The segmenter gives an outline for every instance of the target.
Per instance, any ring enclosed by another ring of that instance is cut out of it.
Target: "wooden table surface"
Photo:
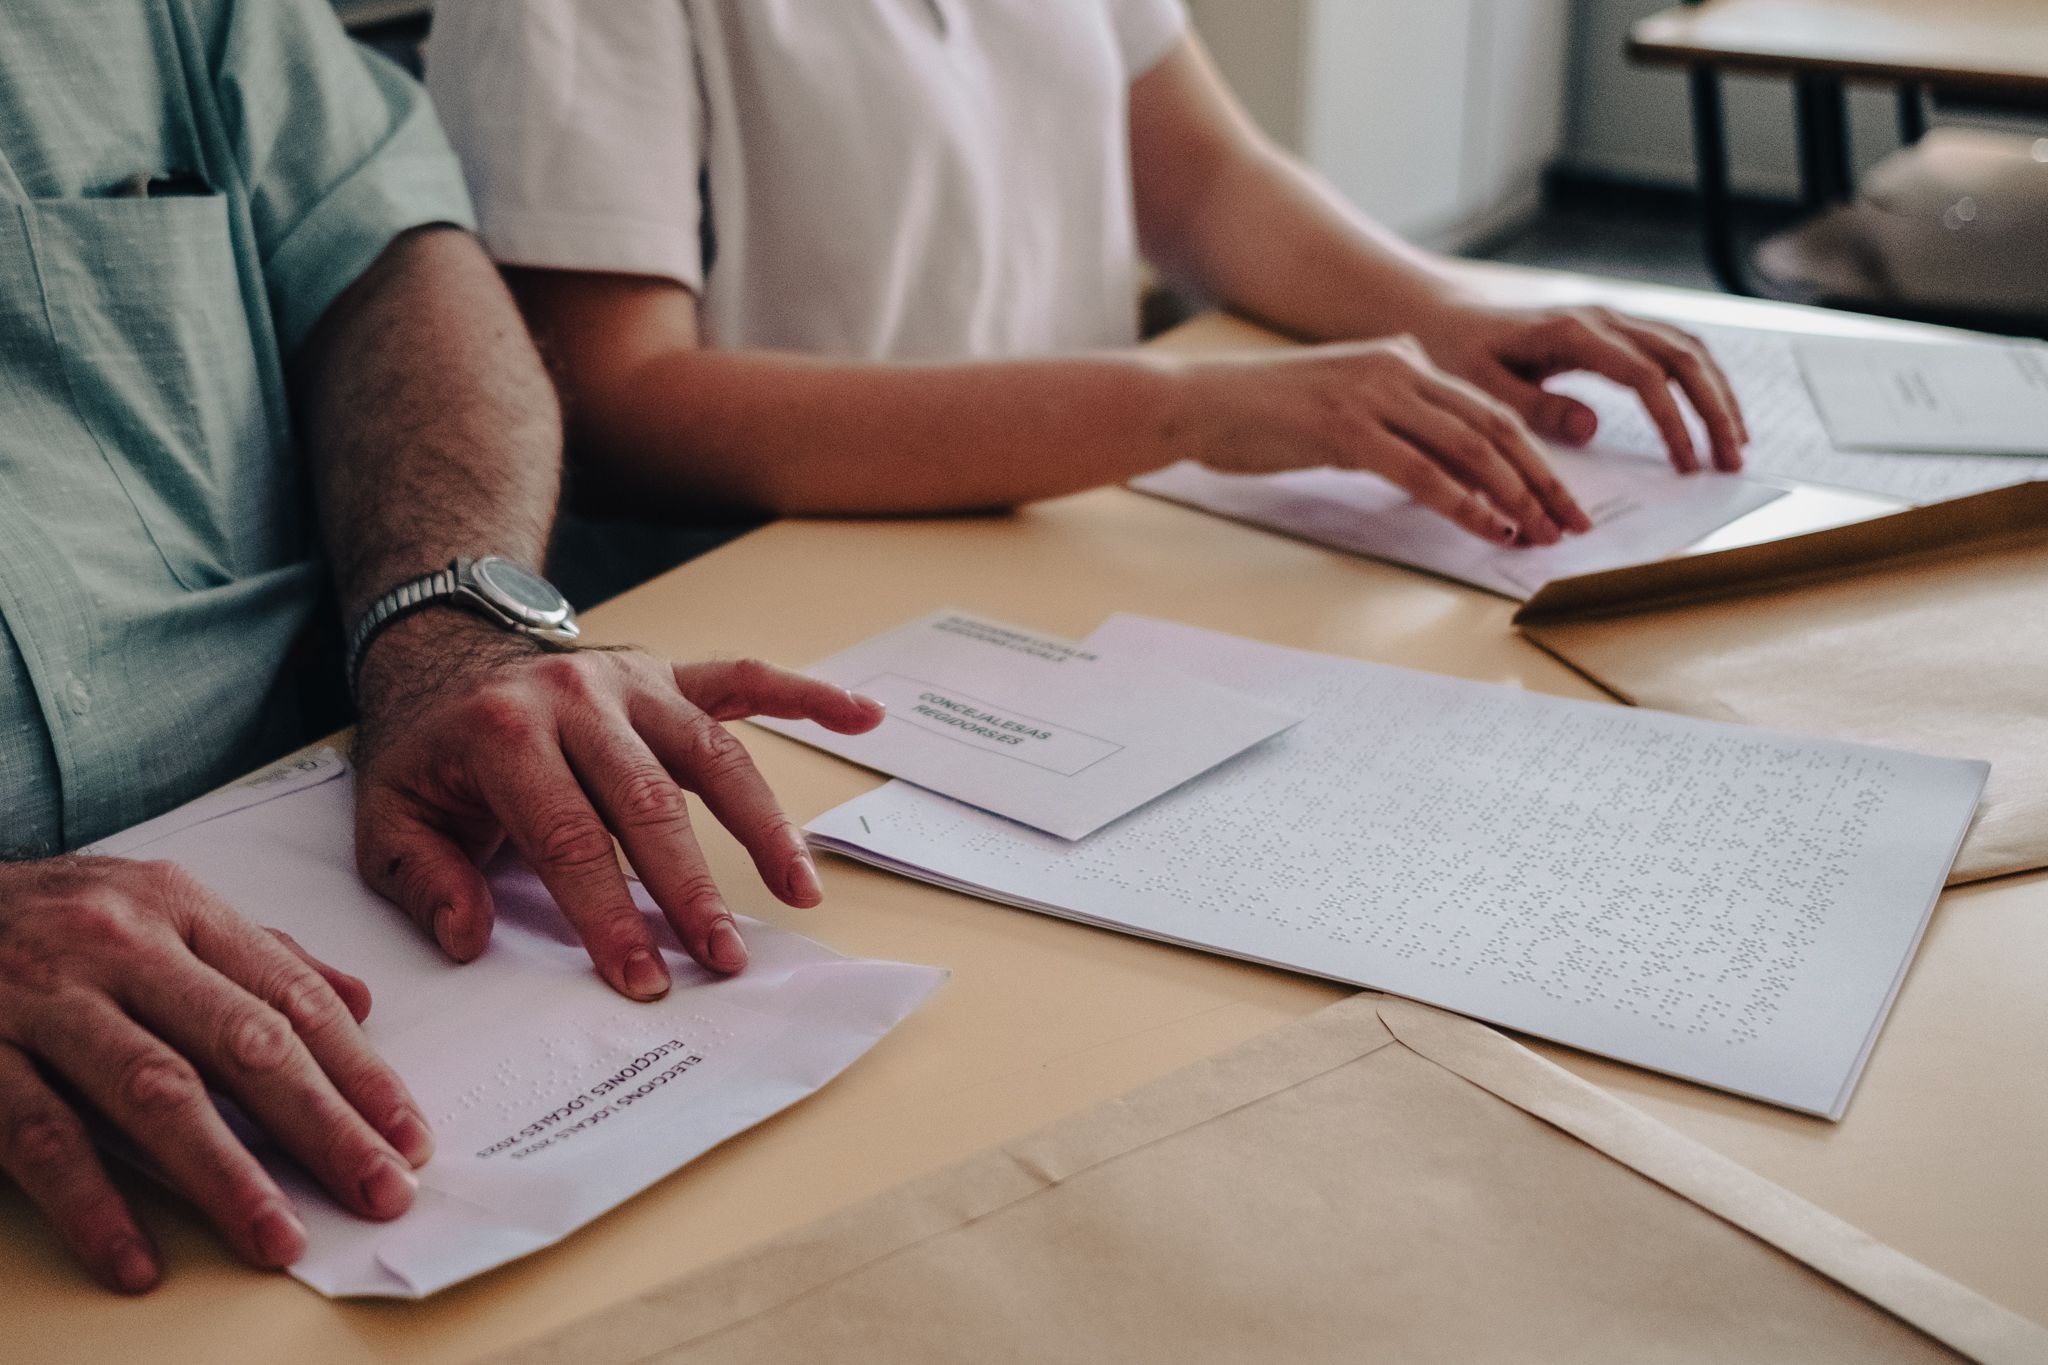
[[[718,835],[707,851],[737,909],[805,932],[842,951],[940,964],[953,976],[932,1002],[823,1093],[734,1141],[558,1246],[421,1304],[330,1303],[289,1280],[236,1266],[188,1212],[147,1191],[140,1197],[169,1254],[168,1282],[145,1300],[119,1301],[88,1285],[12,1189],[0,1192],[0,1359],[114,1362],[457,1362],[516,1343],[898,1183],[1142,1084],[1341,997],[1332,985],[977,901],[838,860],[826,862],[827,904],[810,912],[785,909],[760,890],[736,845]],[[1569,696],[1594,696],[1589,685],[1509,630],[1510,603],[1468,589],[1284,539],[1115,489],[998,516],[932,521],[778,523],[694,562],[588,615],[590,635],[686,657],[751,654],[800,665],[935,608],[951,605],[1079,636],[1116,610],[1154,614],[1262,639]],[[1538,1049],[1638,1107],[1997,1301],[2045,1322],[2048,1315],[2048,877],[2024,876],[1945,896],[1845,1121],[1833,1125],[1548,1046]],[[1502,296],[1548,301],[1590,298],[1714,320],[1871,334],[1896,325],[1708,296],[1490,268],[1471,277]],[[876,784],[877,778],[791,741],[737,726],[794,816],[804,821]],[[1207,324],[1185,344],[1229,342],[1228,325]]]
[[[1954,85],[2012,93],[2048,93],[2048,5],[2041,0],[1708,0],[1705,4],[1676,6],[1641,21],[1632,32],[1631,55],[1645,61],[1671,63],[1711,62],[1733,69],[1775,73],[1828,72],[1849,77]]]

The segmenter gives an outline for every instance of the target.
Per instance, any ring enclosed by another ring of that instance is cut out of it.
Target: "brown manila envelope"
[[[1992,763],[1981,809],[1949,878],[1955,884],[2048,865],[2048,484],[2035,481],[1783,540],[1553,582],[1532,598],[1514,620],[1531,639],[1625,702],[1689,715]]]
[[[2044,1362],[2048,1331],[1968,1291],[1655,1122],[1474,1021],[1366,993],[1037,1133],[911,1183],[495,1358],[503,1365],[706,1365],[710,1362],[946,1362],[1555,1361],[1592,1362]]]

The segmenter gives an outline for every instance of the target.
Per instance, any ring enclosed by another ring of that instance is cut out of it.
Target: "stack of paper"
[[[313,954],[365,980],[374,995],[367,1037],[412,1089],[437,1137],[414,1208],[391,1224],[362,1221],[333,1203],[280,1153],[258,1143],[257,1154],[293,1200],[309,1231],[309,1250],[292,1274],[327,1295],[418,1298],[552,1243],[718,1144],[823,1087],[919,1005],[944,974],[933,968],[843,958],[806,939],[757,922],[745,926],[752,962],[737,978],[713,978],[676,950],[666,953],[677,987],[656,1004],[629,1003],[606,988],[538,878],[509,858],[488,869],[498,917],[491,949],[468,966],[453,965],[393,908],[362,886],[352,867],[352,785],[340,757],[327,752],[256,786],[221,792],[105,842],[95,851],[176,861],[252,922],[288,931]]]
[[[1118,616],[1088,644],[1129,651],[1309,715],[1299,726],[1078,844],[1051,838],[899,782],[826,813],[808,828],[820,845],[933,882],[1065,917],[1394,992],[1611,1057],[1832,1118],[1842,1114],[1975,808],[1989,765],[1813,740],[1608,705],[1578,702],[1270,646],[1158,621]]]

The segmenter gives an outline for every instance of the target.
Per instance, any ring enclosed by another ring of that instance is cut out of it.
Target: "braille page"
[[[1879,493],[1917,504],[1941,501],[2025,480],[2048,478],[2048,459],[1987,455],[1846,451],[1836,447],[1802,373],[1798,349],[1803,339],[1789,333],[1727,326],[1682,323],[1713,352],[1743,405],[1753,441],[1746,455],[1748,473]],[[1551,381],[1548,387],[1590,404],[1601,417],[1597,448],[1663,461],[1665,447],[1634,394],[1596,376],[1576,373]],[[1918,343],[1868,342],[1878,348]]]
[[[1988,765],[1788,736],[1600,703],[1579,702],[1256,643],[1165,622],[1119,616],[1091,637],[1308,714],[1297,728],[1076,846],[895,783],[821,816],[809,829],[822,845],[932,880],[1060,915],[1411,997],[1527,1033],[1811,1113],[1839,1118],[1977,803]]]
[[[1370,473],[1321,468],[1264,476],[1229,475],[1187,461],[1131,481],[1133,489],[1327,546],[1428,571],[1521,601],[1552,580],[1663,559],[1784,495],[1784,488],[1716,473],[1682,478],[1667,467],[1654,467],[1626,455],[1555,450],[1551,462],[1593,523],[1593,529],[1546,547],[1511,547],[1487,542],[1423,507],[1394,485]]]

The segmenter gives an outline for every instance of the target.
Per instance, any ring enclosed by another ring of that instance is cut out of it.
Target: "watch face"
[[[568,601],[546,580],[508,560],[494,556],[476,561],[472,571],[478,587],[506,612],[525,624],[542,627],[556,626],[569,618],[571,611]]]

